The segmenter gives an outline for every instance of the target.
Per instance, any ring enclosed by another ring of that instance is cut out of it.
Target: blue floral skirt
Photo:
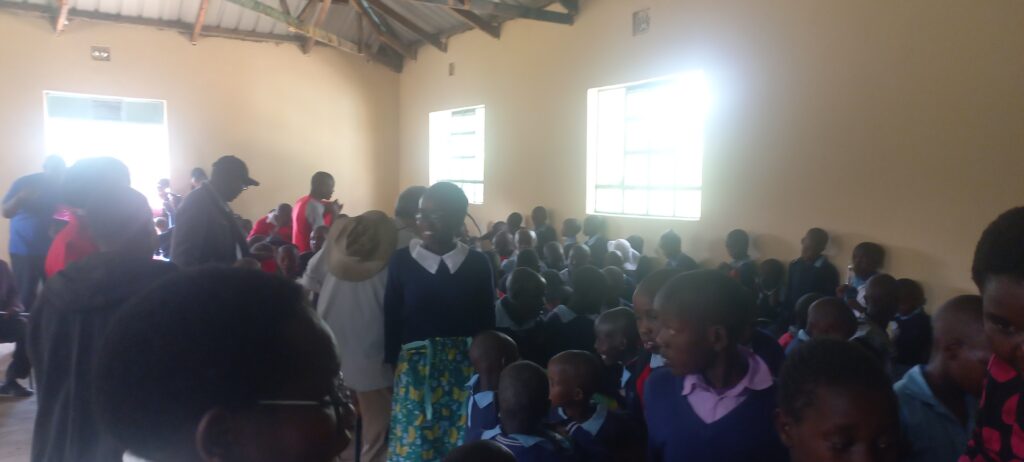
[[[438,461],[461,444],[466,424],[466,403],[469,393],[465,388],[473,373],[468,353],[472,338],[436,338],[404,345],[398,359],[394,390],[388,447],[388,462],[415,462]]]

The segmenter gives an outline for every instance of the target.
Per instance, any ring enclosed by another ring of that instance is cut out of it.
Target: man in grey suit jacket
[[[182,268],[192,267],[211,263],[229,265],[248,254],[245,236],[228,204],[250,186],[259,186],[259,182],[250,178],[246,164],[235,156],[223,156],[214,163],[210,180],[189,194],[178,209],[176,216],[176,223],[172,233],[171,260]]]

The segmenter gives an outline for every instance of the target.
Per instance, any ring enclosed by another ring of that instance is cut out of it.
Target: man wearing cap
[[[223,156],[214,163],[210,180],[189,194],[177,211],[175,228],[172,235],[171,260],[182,268],[186,268],[212,263],[229,265],[248,255],[245,236],[228,204],[250,186],[259,186],[259,182],[250,177],[246,164],[240,159],[234,156]]]
[[[334,334],[339,351],[344,376],[347,384],[357,395],[362,423],[361,461],[384,462],[387,451],[387,442],[394,371],[385,361],[383,300],[387,281],[387,264],[398,243],[397,230],[392,220],[382,211],[370,211],[356,217],[339,217],[331,227],[323,251],[317,253],[310,262],[302,283],[309,289],[320,294],[317,310]]]

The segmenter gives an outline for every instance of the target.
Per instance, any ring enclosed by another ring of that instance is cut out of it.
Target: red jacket
[[[45,272],[48,278],[62,270],[70,263],[81,259],[98,252],[98,248],[77,216],[71,212],[68,220],[68,224],[55,236],[47,255],[45,263]]]
[[[310,237],[313,226],[307,219],[307,205],[314,199],[308,195],[299,198],[293,208],[292,232],[291,241],[299,249],[299,253],[307,252],[311,250],[310,243]],[[333,217],[325,207],[323,218],[324,223],[327,227],[331,225]]]
[[[246,239],[252,239],[254,236],[259,235],[270,237],[277,237],[286,241],[291,241],[293,232],[291,227],[280,227],[275,230],[275,225],[268,220],[268,216],[264,216],[255,222],[252,230]]]

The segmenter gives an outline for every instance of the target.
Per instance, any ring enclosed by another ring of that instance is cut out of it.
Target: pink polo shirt
[[[756,391],[763,390],[773,385],[774,381],[769,368],[765,362],[748,349],[740,347],[740,351],[747,357],[749,367],[747,373],[742,380],[733,387],[726,390],[715,390],[705,380],[701,374],[694,374],[688,375],[684,378],[682,395],[686,397],[694,412],[706,423],[711,423],[720,419],[739,406],[746,398],[752,390]]]

